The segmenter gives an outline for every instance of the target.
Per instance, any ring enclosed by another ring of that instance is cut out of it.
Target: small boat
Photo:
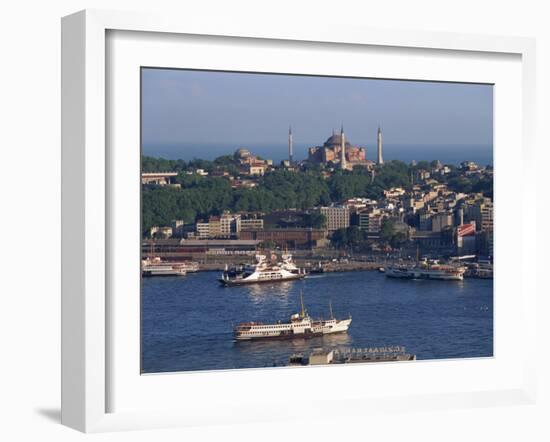
[[[153,258],[147,258],[142,261],[142,276],[146,277],[161,276],[185,276],[187,272],[183,263],[163,261],[158,257]]]
[[[319,262],[317,266],[312,267],[309,271],[310,274],[319,274],[324,273],[325,270],[321,262]]]

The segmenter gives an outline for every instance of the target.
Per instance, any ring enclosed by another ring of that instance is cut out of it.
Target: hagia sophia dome
[[[342,168],[350,169],[354,165],[367,164],[365,147],[354,146],[343,133],[343,128],[338,134],[333,130],[332,135],[326,140],[322,146],[317,146],[308,148],[308,161],[312,163],[335,164],[340,164]],[[342,137],[344,137],[345,143],[345,161],[342,162]]]
[[[341,134],[339,134],[333,133],[325,142],[322,147],[333,148],[337,147],[340,148],[341,146]],[[344,137],[345,141],[346,148],[350,147],[352,146],[347,137]]]

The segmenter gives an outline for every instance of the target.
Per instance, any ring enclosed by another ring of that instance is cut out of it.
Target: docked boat
[[[412,269],[406,267],[400,266],[394,266],[392,267],[388,267],[384,269],[384,273],[385,273],[387,277],[393,278],[412,279],[413,275],[411,271]]]
[[[322,263],[320,262],[315,266],[310,268],[309,273],[314,274],[320,274],[325,272],[325,270]]]
[[[184,263],[162,261],[158,256],[154,258],[147,258],[142,261],[142,276],[146,277],[159,276],[185,276],[187,272],[186,268]]]
[[[388,267],[385,272],[386,276],[391,278],[412,279],[450,280],[457,281],[463,280],[466,269],[464,267],[449,265],[443,265],[436,262],[432,263],[425,263],[417,265],[413,267],[408,267],[401,265]]]
[[[247,322],[237,325],[234,329],[234,337],[236,341],[246,341],[268,339],[304,339],[322,336],[327,334],[342,333],[347,332],[352,320],[351,315],[346,319],[334,319],[331,307],[331,318],[326,320],[322,319],[312,319],[305,310],[302,298],[302,305],[301,312],[292,315],[288,321],[284,322],[279,321],[273,324],[269,324],[258,322]]]
[[[200,267],[198,262],[190,261],[184,261],[181,263],[183,266],[183,267],[187,273],[191,273],[198,272]]]
[[[290,254],[283,255],[281,262],[271,263],[265,255],[258,254],[256,257],[256,264],[237,267],[230,269],[226,267],[219,280],[222,285],[230,286],[257,283],[278,282],[302,279],[306,277],[306,272],[295,265]]]
[[[426,268],[421,268],[415,267],[412,271],[413,275],[413,279],[423,279],[442,280],[446,280],[461,281],[464,277],[465,269],[461,267],[457,267],[448,265],[434,265]]]

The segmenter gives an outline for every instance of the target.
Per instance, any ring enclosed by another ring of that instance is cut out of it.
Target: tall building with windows
[[[340,229],[349,227],[350,223],[350,213],[348,207],[336,206],[332,206],[328,207],[321,207],[320,213],[325,216],[326,220],[326,227],[329,232],[332,232]]]
[[[373,210],[371,211],[367,210],[359,213],[358,216],[358,222],[360,230],[367,232],[370,235],[376,235],[380,233],[382,225],[383,217],[382,213],[378,210]]]
[[[490,198],[481,198],[473,202],[468,203],[465,208],[464,214],[468,221],[475,221],[476,225],[478,231],[493,231],[493,203]]]
[[[207,222],[196,222],[196,234],[199,239],[213,238],[229,238],[235,235],[239,232],[241,224],[241,216],[238,214],[225,213],[220,216],[211,216]]]
[[[432,222],[432,226],[431,230],[434,232],[440,232],[449,227],[453,227],[453,217],[452,213],[448,212],[439,212],[433,214],[431,218]]]

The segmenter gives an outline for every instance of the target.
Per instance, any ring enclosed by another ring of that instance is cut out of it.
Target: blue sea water
[[[384,144],[383,149],[384,160],[398,160],[409,163],[413,160],[418,161],[425,160],[429,161],[438,160],[445,164],[457,165],[463,161],[473,161],[481,165],[493,165],[493,146],[489,144],[465,145],[453,144],[445,145],[393,144]],[[241,146],[213,144],[203,145],[143,145],[143,155],[171,159],[179,159],[190,160],[196,158],[211,160],[223,155],[231,155],[238,147],[244,147],[265,159],[272,159],[277,165],[282,159],[287,159],[288,151],[287,145],[246,145]],[[307,158],[307,148],[314,144],[306,145],[294,144],[294,160],[302,160]],[[367,159],[376,160],[376,147],[367,145]]]
[[[290,355],[296,352],[307,352],[316,347],[367,347],[401,345],[421,359],[488,357],[493,355],[493,280],[468,279],[458,282],[422,280],[418,281],[389,279],[377,272],[330,273],[311,276],[302,281],[234,287],[222,287],[216,282],[217,272],[189,274],[183,278],[149,278],[143,280],[142,289],[141,319],[142,369],[143,373],[263,367],[286,364]],[[267,321],[286,320],[290,315],[299,311],[301,291],[307,308],[312,317],[328,316],[330,300],[336,317],[346,317],[351,313],[353,320],[348,334],[319,337],[309,340],[234,342],[232,338],[232,327],[237,323],[250,320]]]

